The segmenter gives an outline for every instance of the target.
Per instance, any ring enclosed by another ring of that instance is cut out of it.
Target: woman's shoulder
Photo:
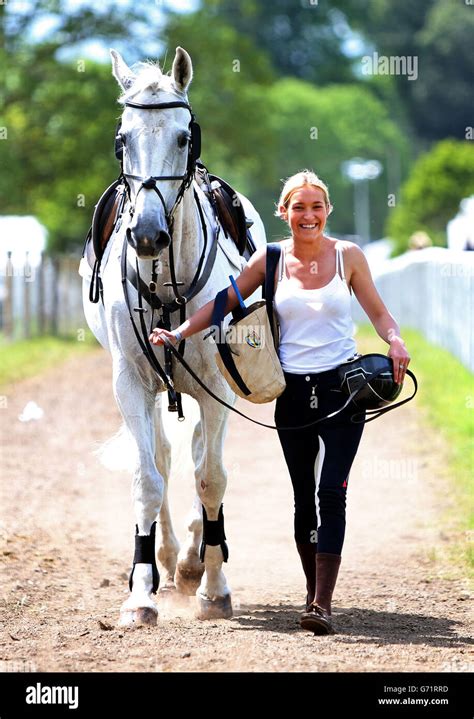
[[[356,251],[360,250],[360,247],[354,242],[337,238],[326,236],[326,239],[330,241],[336,249],[339,249],[346,253],[350,252]]]
[[[345,260],[349,260],[349,262],[357,262],[357,259],[362,255],[364,255],[363,251],[357,243],[346,240],[342,240],[337,238],[328,237],[327,239],[331,241],[336,249],[342,252]]]

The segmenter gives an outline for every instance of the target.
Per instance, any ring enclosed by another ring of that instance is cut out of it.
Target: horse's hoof
[[[222,618],[227,619],[233,617],[232,603],[230,594],[223,596],[215,599],[216,600],[210,600],[200,596],[197,596],[198,606],[198,611],[196,617],[201,620],[218,619]]]
[[[121,612],[119,623],[119,626],[124,627],[153,626],[157,626],[158,611],[149,607],[143,607],[136,610],[125,610]]]
[[[178,592],[188,596],[194,596],[201,582],[202,577],[205,568],[203,563],[197,566],[188,566],[183,562],[182,564],[178,564],[175,575],[175,585]]]

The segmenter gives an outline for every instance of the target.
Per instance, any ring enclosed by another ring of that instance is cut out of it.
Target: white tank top
[[[274,305],[280,325],[279,358],[284,371],[296,374],[316,373],[332,369],[356,355],[356,345],[353,338],[354,327],[351,315],[351,291],[345,280],[342,249],[336,247],[336,272],[331,281],[320,289],[301,289],[287,275],[285,260],[285,250],[282,245],[277,287],[274,298]]]

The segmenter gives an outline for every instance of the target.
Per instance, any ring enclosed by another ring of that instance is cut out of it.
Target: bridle
[[[125,181],[129,202],[129,212],[132,217],[135,210],[131,200],[130,187],[127,178],[137,180],[141,183],[135,195],[135,200],[142,189],[153,189],[162,203],[170,237],[172,236],[173,222],[173,216],[186,190],[193,180],[196,162],[199,158],[201,149],[201,130],[190,105],[184,101],[176,101],[156,103],[141,103],[130,101],[125,101],[124,106],[140,109],[151,110],[157,109],[161,110],[181,107],[187,109],[191,116],[189,126],[190,136],[186,172],[181,175],[166,175],[146,177],[124,172],[123,167],[123,149],[126,142],[120,132],[121,126],[121,119],[118,124],[115,137],[115,154],[121,165],[121,174]],[[182,180],[172,209],[168,212],[164,198],[156,183],[160,181],[175,181]]]
[[[171,285],[175,296],[172,302],[164,302],[158,296],[157,260],[153,260],[151,282],[147,285],[140,276],[138,258],[134,269],[127,261],[127,251],[131,232],[129,227],[125,233],[121,261],[123,291],[126,304],[134,332],[138,342],[151,367],[160,377],[168,390],[169,410],[178,412],[178,419],[183,420],[181,394],[174,389],[170,347],[164,347],[165,365],[163,369],[154,353],[148,338],[149,333],[153,325],[171,330],[171,314],[179,309],[181,325],[186,320],[186,304],[199,293],[209,279],[215,262],[220,225],[215,204],[211,198],[211,203],[214,215],[214,231],[208,254],[205,260],[208,243],[208,236],[204,214],[195,188],[194,197],[199,216],[203,239],[203,248],[195,274],[188,289],[182,294],[178,286],[184,284],[176,279],[173,249],[173,220],[174,214],[187,188],[191,186],[194,176],[201,149],[201,131],[191,107],[186,101],[177,101],[155,103],[141,103],[130,101],[123,103],[127,107],[149,110],[164,110],[179,107],[187,109],[191,116],[189,127],[190,134],[186,172],[181,175],[142,176],[124,172],[123,167],[123,155],[124,139],[120,132],[121,120],[117,127],[115,137],[115,154],[121,165],[121,177],[125,185],[129,203],[129,212],[132,217],[135,210],[132,200],[128,179],[137,179],[140,183],[135,199],[141,190],[154,190],[162,203],[170,237],[169,252],[171,282],[163,285]],[[164,198],[157,185],[157,181],[173,181],[182,180],[173,206],[168,213]],[[138,293],[138,307],[132,308],[128,291],[128,281],[134,286]],[[143,305],[144,298],[151,308],[151,325],[147,329],[144,315],[148,310]],[[182,339],[176,355],[183,357],[186,341]],[[154,322],[154,311],[161,311],[160,322]],[[138,312],[140,330],[136,325],[133,312]],[[205,176],[210,191],[210,182],[206,169]]]

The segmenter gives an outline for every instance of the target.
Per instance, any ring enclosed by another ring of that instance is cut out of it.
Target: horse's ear
[[[178,90],[182,92],[186,92],[192,79],[193,75],[192,61],[188,53],[182,48],[179,45],[176,49],[175,56],[172,67],[172,77]]]
[[[128,90],[132,85],[136,78],[136,76],[133,72],[127,65],[120,54],[120,53],[113,49],[110,49],[110,53],[112,61],[112,72],[114,76],[124,92]]]

